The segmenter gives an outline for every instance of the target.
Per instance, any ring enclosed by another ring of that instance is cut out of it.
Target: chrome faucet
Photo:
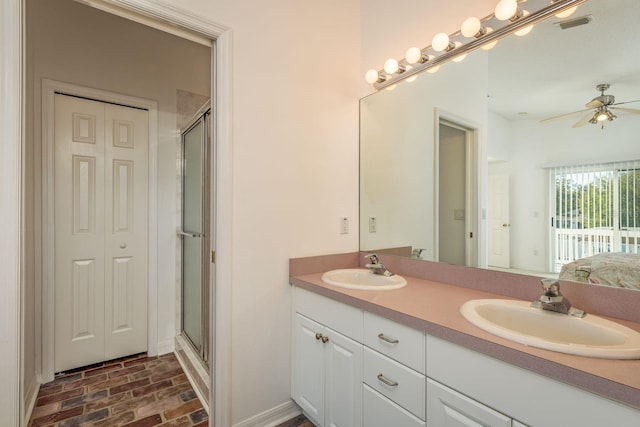
[[[370,262],[365,265],[366,269],[367,268],[374,274],[381,275],[389,277],[394,275],[394,273],[390,272],[383,263],[379,261],[378,254],[372,253],[364,256],[365,260],[366,259]]]
[[[542,279],[541,282],[544,293],[539,299],[531,303],[531,307],[539,308],[550,311],[561,313],[580,318],[584,317],[587,314],[582,310],[572,307],[569,301],[561,294],[559,281],[555,279]]]

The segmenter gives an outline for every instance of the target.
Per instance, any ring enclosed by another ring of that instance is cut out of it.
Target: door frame
[[[465,173],[465,263],[467,267],[478,267],[481,263],[479,257],[482,248],[481,223],[479,204],[483,196],[480,189],[480,166],[479,162],[481,149],[480,129],[481,127],[478,123],[453,113],[448,112],[435,106],[434,111],[434,191],[433,216],[434,220],[433,229],[434,242],[433,247],[434,260],[439,261],[439,185],[439,154],[440,136],[439,127],[441,123],[465,131],[466,158]],[[473,233],[473,238],[469,237],[469,233]]]
[[[55,203],[54,178],[55,166],[54,150],[55,140],[54,136],[55,98],[56,93],[86,98],[101,102],[118,104],[147,110],[149,115],[148,120],[149,134],[148,157],[148,229],[147,246],[148,250],[147,311],[147,352],[151,357],[158,354],[157,329],[157,266],[158,242],[156,230],[158,226],[157,184],[158,172],[158,103],[154,101],[47,79],[42,79],[42,192],[41,196],[42,242],[42,346],[40,350],[42,357],[42,381],[47,382],[54,380],[55,296],[55,270],[54,266],[55,240],[55,223],[54,219]]]
[[[3,141],[0,162],[3,177],[0,204],[6,221],[1,234],[3,241],[3,254],[1,262],[7,285],[0,288],[0,296],[9,309],[0,314],[2,322],[2,337],[7,343],[0,351],[4,361],[0,371],[4,380],[0,386],[0,421],[8,425],[24,425],[25,398],[23,389],[24,315],[22,308],[24,299],[24,234],[23,209],[25,192],[23,183],[25,134],[24,129],[26,68],[26,36],[24,30],[26,11],[25,0],[5,0],[0,3],[0,67],[4,96],[0,101],[0,132]],[[222,427],[231,425],[231,327],[233,183],[232,126],[232,28],[204,19],[194,12],[162,2],[147,0],[80,0],[95,8],[99,4],[109,4],[118,8],[130,19],[140,22],[149,19],[163,24],[187,29],[216,42],[212,47],[211,99],[215,108],[215,136],[216,181],[215,194],[216,216],[215,223],[216,237],[215,292],[210,293],[215,315],[210,318],[211,325],[209,333],[210,351],[216,355],[211,358],[210,371],[213,382],[211,401],[214,405],[214,414],[209,424]]]

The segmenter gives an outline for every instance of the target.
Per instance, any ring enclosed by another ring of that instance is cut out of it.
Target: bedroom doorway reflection
[[[211,110],[207,105],[181,134],[182,154],[181,180],[182,184],[182,222],[179,234],[181,238],[181,334],[193,348],[202,361],[207,364],[209,357],[208,339],[209,333],[209,285],[211,281],[214,256],[211,215],[212,209],[211,184]]]

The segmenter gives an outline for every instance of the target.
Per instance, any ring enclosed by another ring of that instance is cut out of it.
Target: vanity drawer
[[[369,387],[363,383],[363,425],[367,427],[426,427],[426,422],[417,418],[404,409]]]
[[[420,419],[425,419],[425,376],[377,352],[366,347],[364,348],[363,381],[369,386],[398,404],[412,413]]]
[[[398,361],[421,373],[425,374],[425,336],[424,332],[409,327],[365,311],[364,314],[364,324],[363,329],[365,345]]]

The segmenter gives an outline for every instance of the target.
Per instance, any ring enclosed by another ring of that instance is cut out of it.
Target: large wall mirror
[[[377,251],[448,263],[593,282],[640,289],[640,101],[640,78],[640,62],[636,53],[640,44],[640,3],[636,0],[587,0],[569,18],[552,17],[536,24],[526,36],[511,35],[500,40],[492,50],[474,50],[462,62],[447,62],[435,73],[425,72],[361,99],[360,203],[360,250]]]

